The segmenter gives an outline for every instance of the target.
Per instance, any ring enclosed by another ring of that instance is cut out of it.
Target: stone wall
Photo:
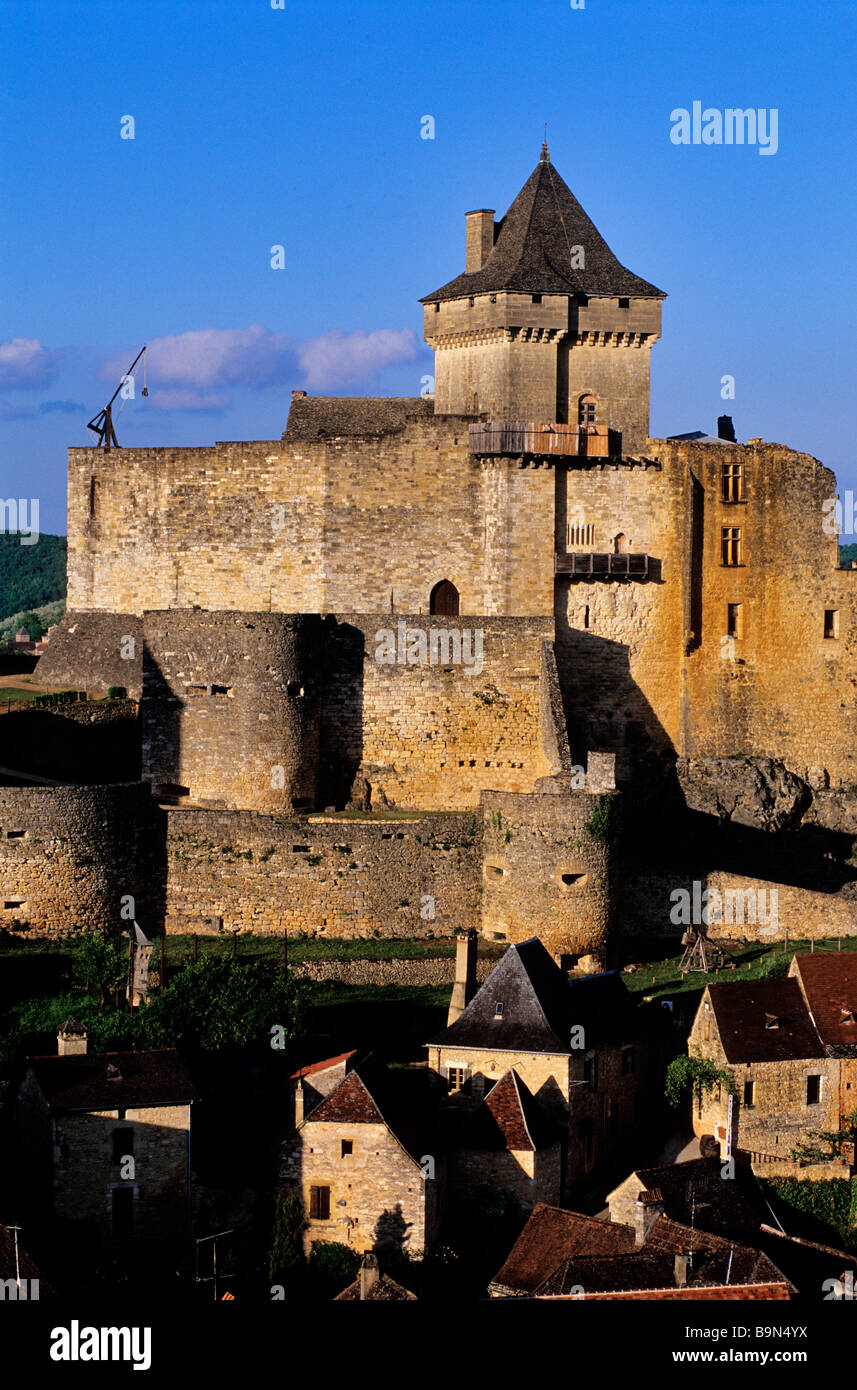
[[[449,1190],[465,1200],[474,1198],[486,1185],[494,1191],[511,1193],[516,1197],[522,1213],[529,1214],[537,1202],[559,1205],[562,1194],[562,1151],[560,1141],[539,1151],[478,1150],[458,1149],[451,1154],[449,1165]]]
[[[152,805],[147,788],[138,783],[114,785],[0,788],[0,878],[4,926],[16,921],[38,931],[58,932],[88,929],[115,930],[128,918],[119,918],[125,896],[132,895],[135,915],[142,925],[157,920],[158,906],[151,870],[155,835]]]
[[[393,959],[389,960],[357,959],[309,961],[290,967],[294,975],[314,981],[333,980],[352,985],[402,985],[416,988],[434,985],[452,985],[456,968],[454,957],[443,958]],[[476,980],[481,984],[496,966],[498,960],[482,958],[476,962]]]
[[[33,680],[50,688],[73,688],[103,694],[111,685],[123,686],[132,698],[139,699],[142,687],[142,626],[138,615],[120,611],[90,610],[85,611],[69,608],[51,632],[49,645],[36,666]]]

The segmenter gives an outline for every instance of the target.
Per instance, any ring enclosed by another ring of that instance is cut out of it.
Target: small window
[[[703,1021],[703,1041],[710,1041],[711,1037],[711,1022],[709,1018],[705,1018]]]
[[[743,1103],[745,1108],[754,1108],[755,1104],[755,1082],[751,1080],[745,1081],[743,1091]]]
[[[114,1129],[112,1133],[112,1160],[114,1164],[119,1164],[126,1157],[134,1154],[134,1129]]]
[[[721,468],[721,499],[726,502],[738,502],[744,499],[743,483],[743,466],[739,464],[723,464]]]
[[[740,527],[721,527],[721,561],[724,566],[739,566],[743,564],[742,553],[742,532]]]
[[[475,297],[471,296],[468,301],[469,307],[474,307],[475,301]]]
[[[291,697],[302,697],[305,693],[304,687],[298,682],[288,682],[286,688],[287,695]]]
[[[90,517],[94,517],[96,513],[96,492],[97,482],[94,476],[90,478],[89,501],[89,513]]]
[[[496,304],[497,300],[496,294],[491,294],[489,297],[489,302],[492,304]]]
[[[208,688],[204,685],[187,685],[185,688],[185,694],[186,698],[199,698],[208,695]]]
[[[542,303],[542,294],[532,294],[532,304],[538,304]]]
[[[578,422],[579,426],[587,428],[594,428],[596,423],[596,412],[597,404],[596,399],[592,394],[588,394],[581,397],[578,404]]]
[[[727,606],[727,635],[734,638],[739,638],[743,636],[743,606],[739,603],[729,603]]]
[[[583,307],[587,307],[589,304],[589,297],[583,293],[579,293],[576,297],[578,306]]]
[[[820,1102],[821,1084],[821,1075],[813,1074],[807,1077],[806,1088],[806,1105],[818,1105]]]
[[[224,698],[232,695],[232,687],[221,685],[211,685],[211,694],[214,696]]]
[[[25,837],[27,833],[25,830],[11,830],[6,832],[6,839],[16,839]]]
[[[633,1074],[635,1070],[635,1048],[631,1046],[623,1048],[621,1059],[621,1073],[623,1076]]]
[[[434,307],[434,312],[439,312],[440,308],[440,304],[439,302],[435,302]]]
[[[588,630],[590,626],[590,606],[586,604],[584,611],[584,628]]]
[[[467,1067],[450,1066],[447,1070],[448,1089],[450,1093],[460,1091],[464,1086],[467,1080]]]
[[[330,1186],[310,1186],[310,1219],[325,1221],[330,1219]]]
[[[593,1055],[585,1059],[584,1064],[584,1080],[589,1091],[593,1092],[597,1091],[597,1056]]]
[[[495,1017],[499,1017],[503,1015],[504,1005],[502,1001],[497,1001],[495,1004]]]
[[[341,1157],[351,1156],[353,1153],[353,1141],[349,1139],[343,1139],[341,1142]]]
[[[630,305],[630,300],[627,298],[620,297],[618,301],[618,305],[620,309],[629,309]]]
[[[839,610],[824,610],[824,639],[836,639],[839,635]]]

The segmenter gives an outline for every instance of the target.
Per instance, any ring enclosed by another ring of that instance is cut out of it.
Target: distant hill
[[[66,537],[41,533],[35,545],[23,545],[18,535],[1,532],[0,537],[0,620],[65,599],[67,542]]]

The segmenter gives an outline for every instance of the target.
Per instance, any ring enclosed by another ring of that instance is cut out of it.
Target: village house
[[[171,1236],[188,1228],[190,1220],[191,1168],[191,1107],[199,1096],[176,1050],[88,1053],[86,1030],[70,1020],[58,1030],[59,1055],[31,1058],[17,1095],[16,1122],[23,1171],[29,1186],[29,1199],[41,1217],[48,1210],[56,1220],[89,1222],[107,1239]]]
[[[429,1118],[433,1108],[425,1068],[418,1076],[408,1069],[398,1078],[368,1060],[347,1071],[322,1099],[304,1114],[282,1146],[279,1190],[299,1192],[308,1222],[303,1239],[307,1252],[315,1242],[338,1242],[361,1252],[390,1249],[419,1255],[435,1243],[440,1216],[440,1190],[445,1174],[443,1160],[431,1138]],[[349,1054],[314,1068],[310,1075],[317,1080],[327,1071],[344,1064]]]
[[[562,1135],[560,1196],[626,1149],[643,1114],[643,1099],[648,1067],[648,1051],[639,1013],[618,972],[609,972],[568,980],[537,937],[510,947],[479,990],[457,986],[454,999],[472,996],[460,1013],[453,1007],[449,1026],[427,1043],[430,1068],[442,1078],[450,1096],[459,1095],[461,1105],[476,1108],[511,1071],[515,1082],[506,1081],[503,1097],[510,1102],[514,1085],[521,1096],[529,1096]],[[480,1161],[484,1180],[491,1181],[497,1171],[485,1157]],[[533,1200],[540,1200],[532,1179]],[[476,1165],[469,1160],[469,1177]]]
[[[710,985],[704,990],[689,1038],[688,1051],[713,1061],[733,1078],[734,1091],[721,1084],[694,1095],[693,1124],[696,1135],[714,1135],[724,1154],[745,1150],[756,1165],[793,1162],[793,1150],[820,1132],[841,1130],[857,1110],[857,956],[839,954],[794,956],[787,978]],[[854,1144],[846,1144],[828,1176],[854,1162]]]

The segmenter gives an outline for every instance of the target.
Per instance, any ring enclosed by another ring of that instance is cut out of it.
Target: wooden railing
[[[477,455],[504,454],[525,454],[594,457],[609,457],[609,433],[607,427],[597,426],[580,427],[566,423],[516,422],[487,422],[471,424],[469,428],[470,452]]]
[[[648,555],[636,553],[569,553],[555,555],[555,573],[578,577],[603,578],[619,577],[628,578],[648,578],[652,572],[653,564]]]

